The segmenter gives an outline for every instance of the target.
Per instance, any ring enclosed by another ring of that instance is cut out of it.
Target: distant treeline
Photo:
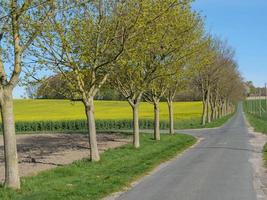
[[[31,99],[69,99],[69,96],[67,96],[68,92],[67,84],[64,83],[63,79],[62,79],[58,76],[53,76],[44,81],[40,83],[33,84],[28,86],[26,92],[27,90],[27,97]],[[109,86],[110,85],[105,85],[98,93],[95,98],[97,100],[107,100],[120,101],[125,100],[125,97],[115,89]],[[177,101],[201,101],[201,96],[199,92],[194,89],[185,88],[181,91],[178,91],[176,95],[174,100]],[[72,99],[74,100],[78,100],[82,98],[76,96]],[[165,101],[164,97],[161,101]]]

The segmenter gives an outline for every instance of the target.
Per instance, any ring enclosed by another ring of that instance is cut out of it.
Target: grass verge
[[[161,141],[157,142],[151,139],[151,134],[141,134],[141,145],[140,149],[134,149],[131,144],[115,149],[108,150],[102,154],[101,161],[97,163],[93,163],[86,160],[81,160],[70,165],[43,172],[36,176],[30,177],[22,178],[22,186],[21,190],[17,192],[2,188],[0,188],[0,199],[3,200],[59,200],[90,200],[101,199],[109,194],[120,190],[150,171],[159,164],[172,158],[195,143],[196,139],[194,137],[180,134],[171,136],[172,135],[162,135]]]
[[[267,134],[267,124],[266,120],[260,118],[251,114],[247,113],[246,112],[246,117],[251,126],[253,127],[256,132],[261,132],[259,133]],[[266,143],[263,149],[263,156],[265,163],[266,168],[267,166],[267,143]]]
[[[213,128],[220,127],[230,120],[234,115],[235,113],[228,115],[216,120],[212,121],[212,122],[207,124],[204,126],[201,127],[204,128]]]
[[[263,149],[263,157],[265,161],[265,166],[267,166],[267,143],[266,143]]]
[[[267,134],[267,121],[255,116],[248,113],[246,113],[246,116],[250,124],[255,130],[256,132],[260,132],[266,134]]]

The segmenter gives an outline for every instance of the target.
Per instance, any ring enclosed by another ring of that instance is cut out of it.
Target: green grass
[[[247,112],[248,110],[248,108],[245,102],[245,109],[246,117],[251,126],[253,127],[256,132],[261,132],[259,133],[267,134],[267,120],[266,115],[265,115],[261,117],[258,114],[254,115]],[[265,161],[265,165],[267,166],[267,143],[266,143],[263,149],[263,157]]]
[[[229,120],[233,117],[234,113],[229,115],[228,115],[216,120],[212,121],[212,122],[207,124],[204,126],[201,127],[203,128],[214,128],[219,127],[223,125]]]
[[[172,158],[196,142],[194,137],[180,134],[171,136],[169,135],[162,135],[162,140],[158,142],[152,140],[150,134],[141,134],[141,148],[137,150],[133,148],[131,144],[115,149],[109,150],[103,153],[99,163],[93,163],[86,160],[79,161],[68,166],[60,167],[49,171],[43,172],[34,177],[22,178],[22,186],[21,190],[16,192],[2,188],[0,188],[0,199],[3,200],[74,200],[90,200],[101,199],[109,194],[120,190],[153,169],[156,166],[163,162]]]
[[[262,133],[267,134],[267,121],[257,116],[251,115],[253,114],[246,113],[246,116],[250,124],[255,130],[257,132],[258,132]]]
[[[246,100],[243,104],[246,112],[250,112],[249,111],[259,118],[263,119],[263,120],[267,121],[266,104],[266,100],[264,99],[260,100]]]
[[[245,110],[246,117],[250,124],[255,130],[256,132],[260,132],[266,134],[267,134],[267,122],[266,113],[264,112],[266,109],[266,104],[265,100],[261,100],[262,109],[261,116],[259,110],[260,100],[248,100],[244,102],[243,101],[244,112]],[[253,111],[253,114],[248,111]]]
[[[257,116],[247,113],[246,112],[246,116],[250,124],[254,129],[257,132],[264,133],[262,134],[267,134],[267,121]],[[266,143],[263,149],[263,157],[265,161],[265,165],[267,168],[267,143]]]
[[[266,143],[263,149],[263,157],[265,161],[265,165],[267,168],[267,143]]]
[[[51,121],[72,120],[76,120],[85,119],[84,107],[81,102],[73,102],[66,100],[14,100],[14,109],[15,117],[16,121]],[[95,115],[97,120],[123,120],[132,119],[132,115],[131,108],[126,101],[95,101]],[[200,119],[202,111],[202,102],[175,102],[174,105],[174,116],[175,120]],[[141,103],[140,108],[140,119],[153,119],[153,105],[148,103]],[[160,106],[160,114],[161,120],[168,120],[168,112],[167,103],[161,101]]]

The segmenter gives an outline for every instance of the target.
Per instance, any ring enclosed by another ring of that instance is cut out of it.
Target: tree
[[[194,63],[193,58],[197,56],[204,46],[202,42],[201,43],[203,31],[202,23],[200,18],[197,18],[194,20],[199,22],[187,35],[187,41],[185,44],[184,48],[180,48],[179,51],[175,52],[174,57],[177,59],[171,64],[176,66],[168,66],[176,69],[175,72],[171,74],[168,78],[166,88],[166,92],[165,97],[167,101],[169,114],[169,133],[174,135],[174,119],[173,102],[176,96],[178,91],[186,90],[187,92],[193,89],[191,86],[188,86],[190,78],[192,75],[190,72],[192,64]]]
[[[252,81],[247,81],[246,84],[248,88],[248,92],[247,90],[248,96],[250,96],[255,93],[256,89],[256,88],[253,83]]]
[[[32,81],[28,83],[26,88],[27,92],[27,96],[30,98],[43,99],[77,99],[75,100],[81,99],[81,96],[71,96],[72,92],[71,93],[72,90],[73,89],[69,88],[68,80],[61,74],[57,74],[59,75],[54,75],[46,78],[46,79],[36,81]],[[96,95],[95,98],[97,100],[120,100],[124,99],[120,95],[116,90],[109,87],[106,83]]]
[[[167,49],[161,48],[161,52],[157,52],[156,57],[158,56],[162,58],[158,63],[164,69],[164,73],[162,74],[165,78],[164,84],[159,85],[155,82],[153,83],[159,86],[154,87],[154,92],[150,91],[150,99],[153,99],[155,110],[157,110],[156,102],[161,98],[158,94],[163,94],[167,101],[169,113],[169,130],[170,134],[174,134],[173,102],[177,92],[185,88],[186,78],[189,74],[185,76],[188,66],[195,55],[201,50],[202,46],[200,42],[204,32],[202,19],[199,15],[191,10],[190,4],[188,4],[187,7],[183,5],[182,10],[176,10],[176,12],[171,13],[169,19],[167,19],[165,23],[167,27],[167,31],[175,34],[164,34],[164,37],[171,38],[161,44],[161,45]],[[156,93],[155,88],[158,88]],[[155,133],[160,131],[159,130],[155,131]],[[156,124],[159,124],[159,120]]]
[[[37,81],[33,82],[30,83],[30,86],[34,84],[37,85],[36,94],[36,98],[41,99],[60,99],[71,98],[69,97],[75,98],[75,97],[71,95],[71,87],[69,87],[69,85],[68,80],[61,74],[57,74],[59,75],[52,76],[45,79],[41,81]]]
[[[164,95],[167,89],[167,79],[165,79],[170,77],[162,76],[159,78],[155,79],[150,83],[149,90],[148,90],[144,93],[144,97],[146,100],[147,101],[153,104],[154,110],[154,139],[156,140],[160,140],[160,126],[159,103],[162,98]]]
[[[196,60],[196,65],[193,70],[194,72],[193,81],[195,86],[201,90],[202,94],[203,107],[202,124],[205,125],[207,121],[209,124],[211,121],[226,115],[232,112],[237,99],[241,100],[241,97],[244,92],[243,88],[244,88],[243,82],[239,73],[237,69],[237,66],[234,60],[234,52],[232,48],[228,46],[226,42],[216,39],[209,38],[207,41],[207,45]],[[239,91],[234,90],[237,87]],[[233,93],[229,92],[231,91],[236,91]]]
[[[175,57],[174,53],[179,51],[182,48],[187,45],[187,40],[186,40],[188,33],[196,27],[198,23],[195,16],[190,9],[190,5],[191,1],[163,1],[165,2],[147,0],[147,1],[140,2],[139,6],[142,8],[142,12],[139,17],[139,22],[136,27],[136,35],[128,43],[125,51],[121,58],[117,63],[117,67],[111,80],[111,84],[120,91],[127,100],[132,108],[133,112],[133,143],[136,148],[140,147],[139,140],[138,109],[141,100],[144,95],[156,104],[164,93],[164,86],[163,91],[156,91],[155,88],[160,88],[157,86],[153,87],[152,85],[157,83],[157,78],[162,78],[161,85],[167,81],[163,81],[163,77],[175,73],[176,69],[171,67],[167,68],[170,64],[183,58],[184,54]],[[155,121],[155,125],[158,126],[158,117]],[[158,133],[154,135],[159,135],[158,127],[155,129]],[[152,91],[155,92],[152,96],[150,95]],[[154,116],[158,116],[157,111]],[[155,111],[157,109],[155,105]]]
[[[47,31],[43,33],[41,37],[38,37],[35,47],[32,51],[33,56],[37,58],[36,61],[39,67],[49,67],[52,72],[65,78],[68,90],[67,98],[78,98],[83,102],[87,119],[90,148],[90,157],[92,161],[99,161],[100,159],[97,143],[95,122],[94,113],[94,99],[96,95],[107,80],[114,67],[114,62],[119,58],[123,51],[129,32],[136,23],[136,19],[128,15],[129,9],[136,9],[130,5],[134,2],[116,1],[109,1],[99,0],[97,1],[91,1],[76,5],[67,10],[63,9],[50,21],[50,25],[46,29]],[[58,5],[64,9],[65,4]]]
[[[173,103],[177,93],[180,90],[185,89],[185,87],[187,80],[185,76],[184,69],[182,69],[182,70],[173,75],[169,77],[169,79],[167,87],[165,96],[167,101],[168,106],[169,118],[169,132],[170,134],[174,134],[174,116]],[[191,88],[187,90],[191,90],[193,88]],[[177,62],[176,64],[178,64]]]
[[[211,37],[208,37],[203,39],[202,43],[206,45],[203,48],[195,58],[193,62],[194,62],[192,69],[191,67],[192,73],[192,77],[193,85],[201,91],[203,105],[202,118],[202,125],[205,125],[208,117],[209,109],[210,88],[211,84],[210,78],[213,76],[213,70],[211,70],[211,68],[215,59],[216,55],[215,49],[213,41]]]
[[[213,115],[213,119],[216,119],[229,114],[233,112],[235,108],[235,105],[245,97],[245,88],[243,82],[243,80],[237,68],[237,64],[233,61],[229,61],[224,65],[224,69],[221,72],[221,76],[219,80],[218,81],[217,90],[218,98],[214,100],[213,98],[213,102],[212,104],[214,108],[212,109],[215,111],[215,115]]]
[[[16,189],[20,189],[20,182],[18,170],[18,163],[15,132],[15,125],[13,111],[13,107],[12,92],[15,86],[18,84],[23,65],[22,61],[26,55],[25,53],[29,47],[42,30],[43,25],[52,14],[54,9],[54,1],[50,0],[42,2],[34,0],[25,0],[23,1],[11,0],[0,2],[0,39],[1,43],[0,50],[0,102],[4,142],[5,164],[5,186]],[[10,67],[11,67],[10,75],[8,70],[5,70]]]

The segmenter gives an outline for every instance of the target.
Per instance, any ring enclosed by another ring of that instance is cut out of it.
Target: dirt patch
[[[257,199],[260,200],[266,200],[267,198],[267,172],[265,166],[264,167],[263,155],[262,151],[265,144],[267,140],[267,136],[263,134],[254,132],[253,128],[250,127],[249,130],[250,143],[253,149],[252,157],[250,159],[251,164],[252,162],[254,181],[254,186],[257,193]]]
[[[21,176],[29,176],[34,175],[41,171],[73,163],[74,161],[89,157],[89,140],[87,134],[33,134],[29,135],[17,135],[17,142],[19,162],[19,170]],[[108,149],[118,147],[123,145],[129,142],[129,138],[118,134],[97,134],[98,146],[101,153]],[[4,157],[3,140],[2,136],[0,136],[0,184],[4,179]]]

